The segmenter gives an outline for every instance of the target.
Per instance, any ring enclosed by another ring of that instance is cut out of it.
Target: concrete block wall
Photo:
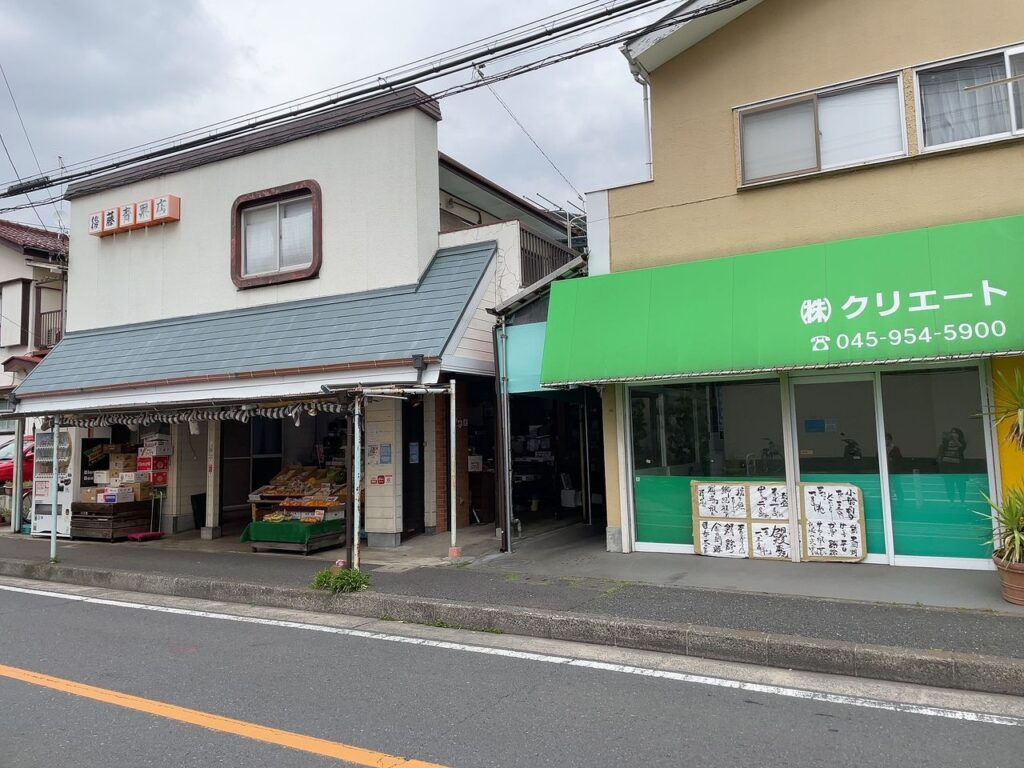
[[[365,496],[363,528],[367,533],[368,547],[399,546],[402,527],[402,431],[401,416],[402,401],[393,399],[384,399],[367,402],[365,418]],[[381,456],[390,449],[390,456]]]

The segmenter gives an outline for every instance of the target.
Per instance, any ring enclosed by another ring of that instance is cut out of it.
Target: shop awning
[[[116,408],[153,407],[321,394],[321,385],[392,383],[437,377],[440,362],[474,299],[479,295],[495,252],[494,242],[439,250],[418,283],[397,288],[247,308],[239,310],[68,333],[16,390],[17,412],[25,415]]]
[[[545,386],[856,365],[890,361],[926,361],[1017,353],[1024,349],[1024,216],[1014,216],[570,280],[552,285],[541,377]]]

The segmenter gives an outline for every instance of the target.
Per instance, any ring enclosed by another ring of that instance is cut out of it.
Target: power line
[[[213,129],[229,127],[290,106],[301,106],[329,94],[337,96],[344,93],[345,89],[368,84],[388,87],[387,79],[408,73],[426,62],[440,62],[446,56],[471,49],[484,53],[489,49],[484,44],[495,45],[509,40],[515,33],[524,34],[528,31],[545,28],[545,23],[555,19],[565,21],[581,16],[587,9],[597,5],[609,5],[605,0],[591,0],[562,11],[452,48],[393,68],[374,75],[365,76],[339,85],[231,118],[173,135],[71,164],[67,169],[71,170],[103,160],[124,156],[131,151],[166,145],[205,133],[209,134]]]
[[[3,78],[19,121],[39,174],[43,175],[42,168],[33,146],[12,89],[2,64],[0,62],[0,74]],[[60,229],[64,232],[65,228],[59,207],[54,203],[54,211],[57,218]],[[15,168],[15,173],[17,176],[17,171]],[[42,223],[41,216],[39,221]]]
[[[585,198],[578,190],[544,150],[517,117],[506,103],[489,83],[485,83],[487,88],[513,121],[521,130],[554,170],[573,191],[581,201]],[[475,70],[482,79],[483,71],[483,66],[481,65]]]
[[[6,143],[3,138],[2,133],[0,133],[0,143],[15,174],[20,180],[20,176]],[[25,196],[32,205],[26,207],[31,207],[44,230],[48,229],[42,219],[37,207],[33,203],[27,191],[26,190]]]
[[[180,144],[114,162],[95,168],[67,173],[55,178],[44,177],[27,181],[0,193],[0,199],[24,192],[49,188],[116,169],[218,142],[231,137],[289,121],[308,114],[326,111],[340,104],[363,100],[367,97],[380,96],[398,87],[409,87],[505,58],[524,53],[536,47],[545,47],[551,39],[578,36],[581,27],[597,28],[607,25],[609,20],[634,15],[639,8],[653,8],[667,0],[632,0],[587,16],[576,22],[545,28],[524,37],[489,47],[480,61],[471,56],[463,56],[447,62],[439,62],[395,80],[377,82],[374,86],[358,89],[275,116],[249,122],[245,125]],[[626,41],[635,36],[639,30],[631,29],[596,41],[511,68],[503,72],[445,88],[411,102],[410,106],[419,105],[534,71]],[[640,28],[647,33],[725,10],[748,0],[721,0],[712,4]],[[360,121],[386,114],[387,108],[361,113]]]
[[[129,158],[107,163],[91,170],[74,171],[56,179],[43,177],[33,180],[21,181],[0,197],[46,188],[136,163],[204,145],[329,108],[333,106],[395,89],[419,84],[515,53],[527,51],[538,43],[559,38],[631,13],[641,8],[648,8],[663,4],[667,0],[627,0],[616,4],[607,4],[597,11],[552,25],[544,25],[523,35],[490,44],[446,60],[440,60],[392,79],[376,77],[372,83],[274,116],[261,118],[214,134],[192,139],[168,148],[154,150]],[[368,82],[370,78],[363,78],[360,82]]]

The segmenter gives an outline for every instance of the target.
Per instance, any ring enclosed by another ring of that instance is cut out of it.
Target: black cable
[[[56,178],[31,179],[0,194],[1,199],[25,192],[48,188],[209,144],[274,124],[283,123],[301,116],[326,110],[339,104],[358,100],[362,97],[383,95],[397,87],[407,87],[436,78],[441,75],[475,67],[480,63],[465,57],[446,64],[439,64],[413,75],[369,89],[358,90],[345,96],[327,100],[272,118],[254,122],[246,126],[172,147],[147,153],[86,171],[73,172]],[[502,73],[448,88],[425,96],[409,104],[414,106],[450,96],[568,60],[634,38],[639,30],[631,30],[537,61],[515,67]],[[535,41],[556,35],[571,35],[579,31],[576,23],[567,26],[533,34],[524,39],[497,46],[487,55],[492,60],[527,51]],[[724,10],[749,0],[721,0],[717,3],[640,28],[646,33]],[[643,7],[661,4],[666,0],[634,0],[586,19],[594,27],[596,21],[607,22],[609,14],[615,14],[614,18]],[[388,113],[386,109],[362,114],[359,119],[363,121]]]

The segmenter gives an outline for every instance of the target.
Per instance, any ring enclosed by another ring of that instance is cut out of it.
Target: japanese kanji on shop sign
[[[173,195],[163,195],[158,197],[131,203],[125,203],[118,206],[89,214],[88,223],[88,233],[94,236],[104,237],[132,230],[178,221],[180,217],[180,198]]]

